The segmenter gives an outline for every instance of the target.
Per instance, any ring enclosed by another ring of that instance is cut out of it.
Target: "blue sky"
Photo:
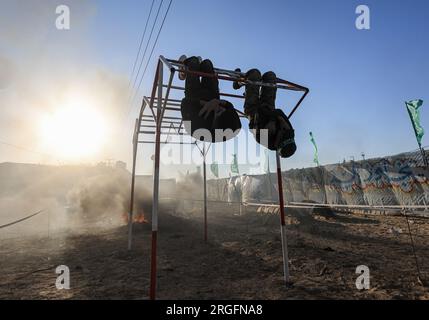
[[[362,151],[368,158],[414,150],[417,146],[404,104],[404,100],[423,99],[422,122],[429,133],[429,63],[428,58],[429,2],[425,0],[402,1],[398,0],[365,0],[235,1],[174,0],[142,87],[141,93],[149,94],[156,58],[160,54],[174,58],[182,54],[203,56],[212,59],[216,66],[233,69],[239,67],[243,70],[256,67],[263,71],[274,70],[279,77],[310,87],[310,94],[292,120],[296,133],[298,151],[294,157],[284,162],[285,169],[312,166],[313,152],[308,133],[313,132],[319,147],[320,163],[325,164],[339,162],[352,156],[359,158]],[[88,54],[75,63],[85,63],[89,66],[100,66],[126,76],[130,74],[151,1],[147,0],[96,0],[96,11],[89,20],[86,37],[89,44]],[[367,4],[371,11],[371,29],[363,31],[355,29],[356,7],[361,4]],[[278,106],[287,111],[297,99],[282,92],[278,97]],[[131,127],[138,108],[134,106],[131,116],[126,122],[127,128]],[[423,138],[423,145],[429,145],[428,135]],[[166,8],[169,1],[165,0],[162,13]],[[241,110],[242,106],[237,102],[236,107]],[[156,0],[155,9],[160,1]],[[128,154],[123,160],[129,160]]]

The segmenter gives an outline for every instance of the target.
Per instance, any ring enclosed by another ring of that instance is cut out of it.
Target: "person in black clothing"
[[[294,139],[295,135],[294,130],[288,118],[281,109],[275,109],[275,104],[277,88],[275,86],[277,78],[275,73],[270,71],[261,76],[260,70],[254,69],[250,69],[246,74],[245,78],[252,82],[261,82],[271,84],[271,86],[263,86],[251,83],[247,83],[245,87],[245,98],[244,111],[249,121],[249,127],[254,135],[257,142],[262,144],[271,150],[277,150],[282,158],[292,157],[296,150],[296,145]],[[238,89],[239,85],[235,82],[233,88]],[[269,139],[264,138],[262,130],[266,130],[264,135]]]
[[[222,142],[230,139],[236,136],[239,132],[241,128],[241,123],[239,117],[232,104],[225,100],[220,99],[218,78],[214,77],[202,77],[192,74],[186,74],[182,72],[178,74],[181,79],[185,78],[185,96],[181,103],[181,111],[186,131],[195,138],[199,140],[205,140],[207,143],[207,137],[201,135],[199,129],[207,129],[211,136],[210,142]],[[197,57],[193,57],[187,58],[183,55],[180,59],[187,70],[216,75],[211,61],[207,59],[202,61]]]

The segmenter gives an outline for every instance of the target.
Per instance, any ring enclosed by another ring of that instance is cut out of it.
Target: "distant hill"
[[[37,195],[41,197],[60,197],[64,195],[80,181],[87,178],[99,175],[108,175],[119,172],[125,175],[129,175],[128,171],[112,167],[102,166],[86,166],[82,165],[66,166],[56,166],[32,164],[12,163],[0,163],[0,197],[16,195],[18,193]]]

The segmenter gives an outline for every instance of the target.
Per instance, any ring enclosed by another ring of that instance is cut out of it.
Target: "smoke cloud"
[[[130,174],[124,170],[113,170],[107,174],[107,171],[84,180],[73,188],[69,193],[67,198],[70,205],[71,210],[78,213],[87,223],[101,223],[105,221],[112,223],[120,224],[127,221],[130,207]],[[151,191],[143,186],[137,185],[135,190],[134,221],[147,221],[151,213],[152,205]]]
[[[42,236],[54,233],[77,233],[89,231],[96,229],[115,228],[127,224],[130,201],[130,189],[131,175],[127,170],[104,165],[90,166],[55,166],[6,163],[0,165],[0,179],[2,183],[0,187],[0,226],[20,219],[40,210],[44,210],[42,213],[28,220],[0,230],[0,238],[10,238],[37,235]],[[134,221],[143,222],[149,222],[152,208],[152,192],[144,184],[138,183],[135,190]]]

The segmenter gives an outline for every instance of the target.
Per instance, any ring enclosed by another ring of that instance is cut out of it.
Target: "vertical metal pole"
[[[278,152],[276,152],[277,171],[278,185],[280,213],[281,231],[282,250],[283,254],[284,279],[284,280],[287,285],[289,282],[288,249],[287,244],[286,228],[284,207],[283,188],[282,181],[281,164],[280,157]]]
[[[136,119],[133,140],[133,155],[132,170],[131,185],[130,206],[128,220],[128,250],[131,250],[132,246],[132,238],[133,216],[134,204],[135,182],[136,160],[137,153],[138,139],[139,123],[139,119]]]
[[[155,300],[156,296],[157,265],[157,242],[158,220],[158,212],[159,190],[159,174],[160,152],[160,135],[162,119],[160,118],[161,114],[161,108],[158,108],[157,111],[158,112],[156,128],[155,153],[154,166],[153,189],[152,214],[152,234],[151,257],[151,270],[150,287],[150,291],[149,295],[151,300]],[[158,76],[158,98],[157,105],[162,107],[162,96],[163,74],[163,70],[161,62],[158,62],[158,70],[157,68]]]
[[[273,198],[273,183],[271,177],[271,173],[270,171],[266,174],[268,174],[269,180],[269,182],[268,180],[270,191],[269,189],[270,195],[270,201],[271,203],[274,199]]]
[[[205,141],[203,144],[203,172],[204,192],[204,241],[207,242],[207,237],[208,239],[207,232],[208,234],[207,225],[207,195],[206,176],[206,158]]]
[[[50,239],[50,208],[48,211],[48,239]]]
[[[266,173],[268,177],[269,188],[270,202],[274,201],[273,200],[273,185],[271,177],[271,173],[270,169],[269,162],[270,161],[268,153],[265,155],[267,155],[266,159],[268,163],[267,164],[267,170],[268,172]],[[268,152],[268,150],[265,151]]]

